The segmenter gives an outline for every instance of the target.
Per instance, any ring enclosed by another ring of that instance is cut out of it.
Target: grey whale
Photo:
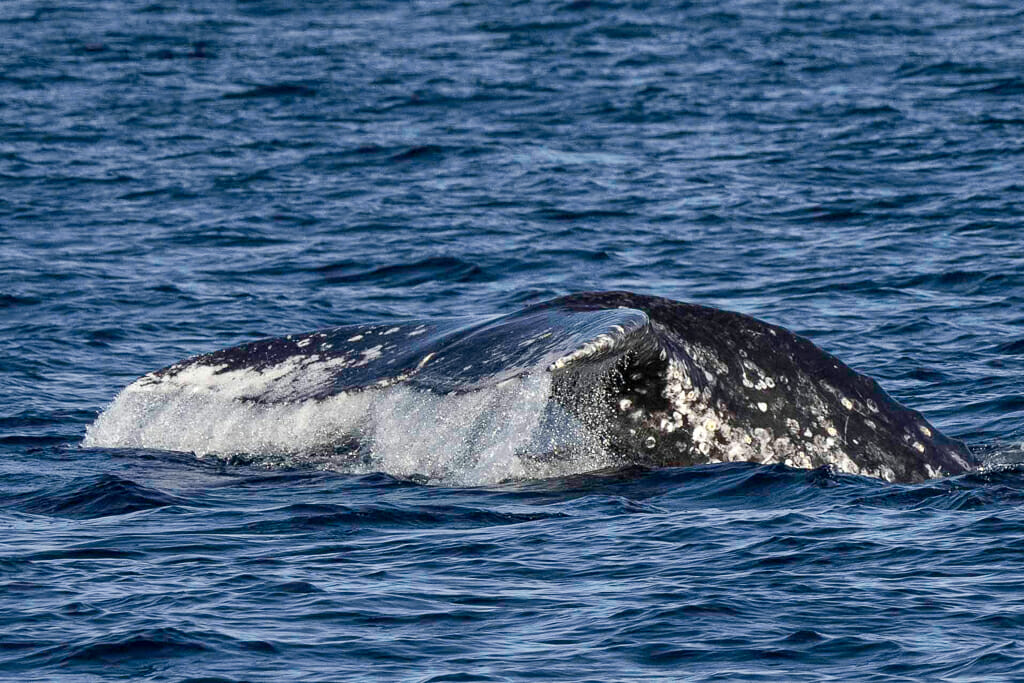
[[[597,435],[596,442],[621,465],[676,466],[742,461],[810,468],[831,465],[838,470],[898,482],[915,482],[967,472],[978,463],[963,443],[942,434],[919,413],[895,402],[874,380],[858,373],[807,340],[783,328],[737,313],[625,291],[583,293],[557,298],[502,317],[355,325],[256,341],[190,358],[146,375],[127,387],[87,431],[85,446],[127,446],[201,450],[192,444],[147,436],[158,419],[183,432],[214,429],[204,422],[213,400],[251,412],[217,421],[218,435],[255,427],[245,421],[266,419],[264,410],[288,408],[296,421],[313,406],[326,406],[339,397],[349,397],[346,406],[381,392],[400,390],[418,395],[456,397],[507,387],[527,377],[543,377],[547,383],[543,421],[552,432],[567,424]],[[316,448],[342,459],[360,457],[358,444],[367,419],[363,414],[343,428],[318,426]],[[556,446],[528,457],[556,459],[568,451]],[[207,401],[200,410],[184,410],[185,401]]]

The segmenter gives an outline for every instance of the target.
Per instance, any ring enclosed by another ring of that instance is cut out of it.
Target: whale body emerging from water
[[[188,359],[147,375],[127,387],[87,431],[85,446],[144,447],[229,455],[251,451],[315,455],[336,465],[355,462],[372,469],[384,443],[401,452],[425,434],[447,433],[443,439],[428,440],[431,449],[459,451],[444,467],[468,466],[474,443],[505,448],[506,456],[540,464],[581,457],[582,451],[599,452],[601,457],[580,460],[582,468],[615,465],[676,466],[742,461],[810,468],[830,465],[841,471],[899,482],[913,482],[965,472],[977,464],[963,442],[944,436],[919,413],[894,402],[876,383],[796,334],[746,315],[627,292],[575,293],[503,317],[346,326],[252,342]]]

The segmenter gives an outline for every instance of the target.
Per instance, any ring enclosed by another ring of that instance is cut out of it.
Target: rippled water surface
[[[229,462],[172,452],[81,448],[86,428],[122,388],[140,375],[194,354],[263,337],[352,323],[507,313],[554,296],[582,290],[624,289],[728,308],[787,326],[865,373],[991,464],[1024,461],[1024,238],[1024,12],[1010,2],[409,2],[6,2],[0,17],[0,679],[276,681],[735,680],[991,680],[1023,677],[1024,472],[1013,465],[908,487],[821,470],[737,464],[658,470],[613,470],[459,488],[424,485],[402,473],[343,474],[273,462]],[[409,421],[408,438],[438,430],[434,420]]]

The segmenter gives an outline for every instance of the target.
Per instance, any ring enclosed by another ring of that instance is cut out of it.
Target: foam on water
[[[309,466],[354,473],[378,471],[405,478],[413,477],[450,485],[484,485],[513,479],[574,474],[611,465],[600,430],[562,412],[551,400],[551,378],[546,372],[527,375],[476,391],[443,395],[401,385],[340,394],[326,399],[284,403],[256,402],[244,398],[284,376],[279,366],[260,372],[242,370],[219,374],[208,366],[198,366],[159,381],[150,375],[125,388],[86,431],[84,447],[139,448],[192,452],[201,457],[233,457],[268,466]],[[558,452],[558,458],[543,457]]]

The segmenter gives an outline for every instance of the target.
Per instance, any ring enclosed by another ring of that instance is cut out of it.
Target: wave
[[[186,501],[174,495],[138,484],[111,474],[105,474],[93,477],[78,478],[60,486],[48,488],[31,493],[15,501],[12,507],[28,513],[77,518],[93,518],[124,514],[136,511],[186,503]]]

